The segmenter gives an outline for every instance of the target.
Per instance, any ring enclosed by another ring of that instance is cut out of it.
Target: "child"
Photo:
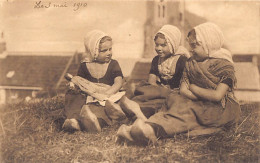
[[[123,75],[120,67],[117,61],[112,59],[112,41],[111,37],[102,32],[103,31],[93,30],[86,35],[84,42],[86,50],[86,56],[82,61],[78,70],[77,76],[72,78],[72,80],[74,83],[70,82],[70,86],[71,90],[66,93],[65,100],[65,114],[67,118],[62,126],[66,130],[74,130],[87,129],[87,131],[100,132],[102,127],[106,125],[111,125],[112,121],[104,106],[104,102],[119,91],[122,86],[123,82]],[[79,91],[75,90],[75,82],[80,88]],[[85,88],[88,94],[82,93]],[[123,111],[121,116],[124,116]]]
[[[148,83],[142,83],[134,90],[133,97],[129,97],[132,101],[124,97],[122,109],[129,113],[129,109],[127,109],[129,105],[135,105],[133,101],[137,102],[140,106],[142,111],[146,117],[149,117],[155,113],[161,107],[165,100],[167,96],[172,90],[172,89],[179,88],[180,81],[187,58],[186,56],[189,56],[189,53],[184,47],[180,46],[181,38],[181,34],[180,30],[176,27],[172,25],[164,25],[156,34],[154,38],[155,46],[155,50],[158,55],[153,58],[149,74]]]
[[[126,139],[130,141],[136,141],[155,142],[159,138],[173,137],[176,134],[181,133],[185,133],[190,136],[210,134],[220,131],[223,126],[238,120],[240,113],[240,107],[233,95],[233,91],[236,81],[232,57],[229,51],[222,48],[224,37],[219,27],[212,23],[205,23],[195,27],[188,35],[188,41],[192,51],[193,56],[186,62],[185,68],[180,87],[180,94],[173,92],[167,100],[165,107],[145,121],[140,119],[137,119],[132,126],[122,125],[119,129],[117,134],[119,138]]]
[[[150,71],[149,76],[148,82],[152,85],[160,85],[171,89],[179,87],[180,81],[185,63],[187,59],[186,56],[190,55],[184,47],[180,46],[181,38],[181,34],[180,30],[176,27],[171,25],[164,25],[156,34],[154,39],[155,45],[155,51],[156,51],[158,55],[153,58]]]

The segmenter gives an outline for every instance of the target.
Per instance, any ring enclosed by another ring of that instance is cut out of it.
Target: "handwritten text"
[[[36,9],[51,8],[72,8],[74,12],[75,11],[79,10],[79,9],[87,7],[87,3],[85,2],[75,2],[71,3],[70,1],[70,3],[65,1],[61,2],[57,3],[59,2],[47,2],[37,1],[36,3],[35,1],[34,8]]]

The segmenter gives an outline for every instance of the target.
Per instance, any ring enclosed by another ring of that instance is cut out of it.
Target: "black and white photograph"
[[[260,0],[255,0],[0,0],[0,163],[7,163],[52,163],[137,163],[141,162],[158,163],[206,162],[219,163],[259,163],[260,157]]]

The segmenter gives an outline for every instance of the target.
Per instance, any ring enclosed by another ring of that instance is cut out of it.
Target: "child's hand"
[[[196,92],[196,91],[198,87],[198,86],[194,84],[190,84],[189,89],[191,92]]]
[[[66,85],[68,85],[69,89],[74,90],[76,90],[75,84],[72,82],[70,82]]]
[[[194,94],[192,90],[197,89],[194,87],[198,87],[194,84],[187,85],[185,82],[182,82],[180,88],[180,94],[192,100],[196,100],[198,99],[196,95]]]

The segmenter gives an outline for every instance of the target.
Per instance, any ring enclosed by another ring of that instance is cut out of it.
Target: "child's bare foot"
[[[66,119],[64,123],[63,124],[62,128],[67,131],[80,130],[80,127],[78,121],[75,119]]]
[[[95,114],[91,112],[90,108],[86,105],[81,109],[80,116],[80,118],[81,122],[85,129],[86,127],[87,131],[92,132],[101,132],[101,128],[97,118]]]
[[[123,138],[129,141],[133,141],[133,139],[131,135],[130,134],[131,126],[128,126],[124,124],[120,126],[118,130],[116,135],[117,137],[117,141],[122,138]]]
[[[126,117],[125,113],[124,113],[119,105],[109,100],[107,100],[105,104],[105,110],[108,116],[113,120],[121,121],[122,120],[126,118]]]
[[[136,103],[136,102],[129,99],[125,96],[123,96],[120,101],[120,105],[122,109],[129,113],[130,112],[135,114],[137,118],[144,120],[144,121],[147,120],[147,119],[142,112],[138,103]]]
[[[156,138],[153,128],[150,125],[145,123],[142,119],[137,119],[134,123],[133,125],[130,133],[134,139],[139,140],[141,142],[146,142],[144,143],[153,142],[151,143],[155,144],[157,140],[157,136]]]

